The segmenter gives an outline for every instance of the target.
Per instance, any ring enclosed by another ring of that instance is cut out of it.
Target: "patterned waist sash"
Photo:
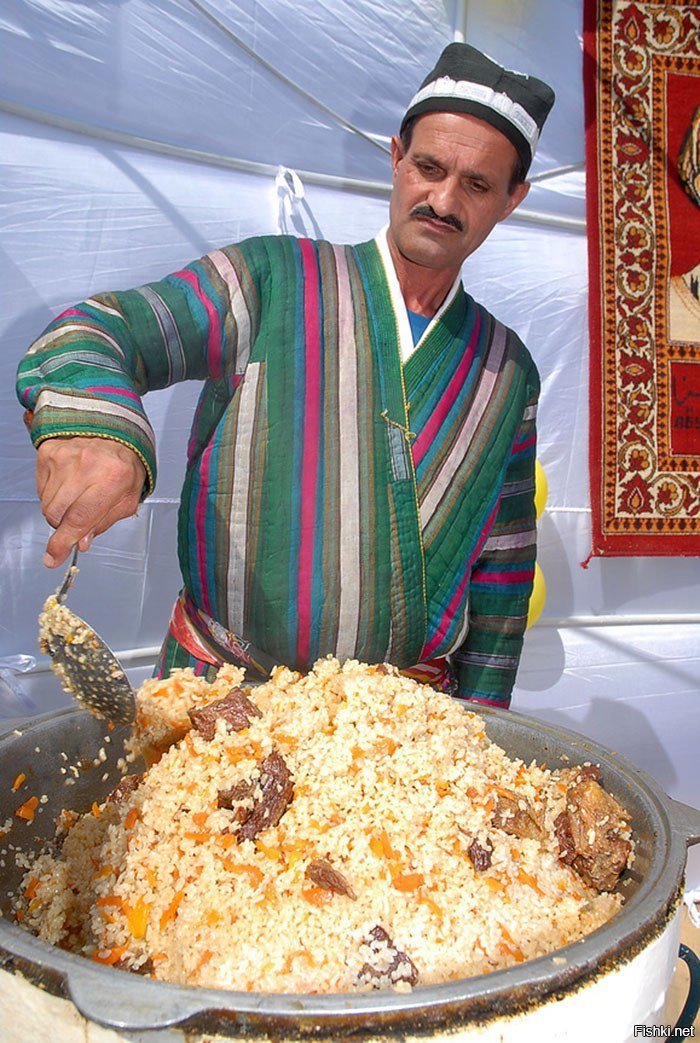
[[[226,662],[247,668],[248,680],[268,679],[275,666],[282,665],[249,641],[240,638],[195,605],[187,590],[183,588],[174,606],[169,623],[169,634],[191,655],[201,661],[217,667]],[[454,676],[446,657],[423,661],[414,667],[401,670],[403,675],[442,691],[453,693],[456,686]]]
[[[259,676],[248,679],[266,679],[277,664],[273,658],[247,641],[229,631],[205,612],[196,606],[187,590],[183,588],[174,606],[169,625],[169,634],[194,657],[216,667],[229,662],[243,667]]]

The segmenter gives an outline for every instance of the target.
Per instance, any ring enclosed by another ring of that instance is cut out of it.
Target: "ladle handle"
[[[77,563],[79,548],[77,542],[74,546],[71,561],[69,565],[68,570],[61,585],[57,590],[55,595],[58,603],[62,603],[65,598],[68,591],[72,585],[78,570]]]

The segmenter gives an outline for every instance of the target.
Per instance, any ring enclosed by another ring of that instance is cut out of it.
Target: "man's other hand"
[[[36,479],[43,515],[55,531],[48,542],[44,562],[47,567],[59,566],[64,560],[77,542],[81,550],[87,550],[94,536],[104,532],[117,520],[135,515],[143,490],[146,474],[144,466],[135,452],[118,442],[101,438],[72,437],[47,439],[38,448]]]

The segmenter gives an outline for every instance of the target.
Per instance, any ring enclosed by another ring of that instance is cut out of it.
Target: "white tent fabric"
[[[66,704],[66,697],[36,649],[36,618],[43,600],[60,578],[40,564],[48,530],[38,510],[31,448],[12,389],[18,358],[56,312],[95,291],[131,287],[162,275],[214,247],[260,233],[291,231],[349,243],[371,238],[386,221],[389,184],[388,144],[408,101],[444,45],[458,34],[510,66],[548,79],[558,96],[532,170],[533,188],[524,205],[464,266],[467,288],[519,332],[536,358],[543,378],[538,455],[549,481],[550,498],[540,525],[539,559],[547,582],[546,610],[527,638],[513,706],[518,710],[573,727],[629,756],[681,801],[700,804],[697,738],[700,733],[698,559],[595,559],[582,570],[591,545],[587,460],[588,391],[587,298],[580,0],[472,0],[174,0],[4,0],[0,14],[0,250],[2,255],[0,385],[3,482],[0,488],[0,567],[3,615],[0,629],[0,716],[6,721]],[[140,679],[148,673],[178,587],[174,528],[185,445],[198,387],[182,385],[150,395],[147,404],[160,445],[158,488],[137,516],[101,537],[84,558],[70,604],[93,623]],[[689,875],[700,883],[699,859]]]

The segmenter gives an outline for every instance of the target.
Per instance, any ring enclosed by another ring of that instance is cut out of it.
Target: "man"
[[[93,537],[133,511],[155,483],[154,441],[139,396],[185,378],[205,381],[193,424],[179,518],[179,558],[185,586],[176,604],[158,670],[190,664],[200,671],[226,660],[244,662],[255,677],[279,662],[304,671],[321,654],[395,664],[463,696],[508,706],[522,643],[536,551],[533,487],[538,372],[520,340],[463,292],[460,265],[527,195],[526,172],[554,94],[544,83],[498,66],[469,45],[451,44],[406,110],[400,137],[392,140],[393,187],[388,230],[356,248],[270,235],[218,250],[163,280],[128,292],[97,295],[54,320],[20,365],[19,392],[38,453],[37,481],[44,515],[54,528],[45,563],[57,566],[76,542],[85,551]]]

